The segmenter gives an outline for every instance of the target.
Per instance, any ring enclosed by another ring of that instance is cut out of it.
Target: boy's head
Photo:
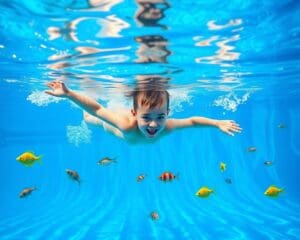
[[[154,84],[150,85],[148,84],[146,85],[139,85],[135,90],[132,95],[133,99],[133,105],[132,114],[136,117],[137,121],[137,125],[141,132],[148,138],[153,138],[157,136],[165,127],[166,122],[169,111],[169,93],[160,85]]]
[[[167,110],[169,107],[169,94],[166,90],[160,89],[155,90],[153,89],[142,89],[144,90],[135,91],[133,95],[133,105],[135,112],[140,107],[146,107],[150,109],[161,107],[166,104]]]

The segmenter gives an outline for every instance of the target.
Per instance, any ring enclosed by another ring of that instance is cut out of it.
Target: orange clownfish
[[[172,174],[174,173],[168,172],[163,172],[159,177],[160,180],[165,182],[170,181],[171,181],[176,178],[178,179],[178,174],[176,175]]]

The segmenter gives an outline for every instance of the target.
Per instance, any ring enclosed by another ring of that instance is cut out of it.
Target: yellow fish
[[[221,171],[225,171],[226,169],[226,164],[222,162],[220,164],[220,169]]]
[[[201,187],[197,192],[195,195],[201,197],[208,197],[210,194],[211,193],[215,192],[213,190],[208,188],[209,187]]]
[[[271,185],[271,187],[270,185],[266,191],[265,191],[264,195],[271,197],[276,197],[280,194],[279,193],[283,191],[283,189],[281,188],[279,188],[273,185]]]
[[[39,161],[40,163],[42,156],[37,156],[32,152],[28,151],[23,153],[15,159],[18,161],[22,164],[26,165],[24,166],[29,166],[29,167],[33,165],[35,163],[33,162]]]

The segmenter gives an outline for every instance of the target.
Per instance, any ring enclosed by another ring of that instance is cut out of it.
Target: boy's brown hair
[[[161,77],[150,77],[152,78],[145,79],[143,79],[147,81],[142,81],[144,82],[138,84],[134,90],[131,95],[133,98],[133,106],[135,111],[140,106],[146,106],[152,109],[156,107],[160,107],[165,103],[167,103],[167,108],[169,108],[169,94],[167,90],[166,89],[166,81],[162,81]],[[162,79],[164,80],[168,80],[169,79]]]

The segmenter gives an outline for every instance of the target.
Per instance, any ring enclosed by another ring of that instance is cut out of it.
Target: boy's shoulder
[[[126,124],[125,124],[123,129],[121,130],[125,133],[129,132],[127,133],[129,133],[136,130],[137,128],[137,120],[135,116],[127,115],[126,118]]]

